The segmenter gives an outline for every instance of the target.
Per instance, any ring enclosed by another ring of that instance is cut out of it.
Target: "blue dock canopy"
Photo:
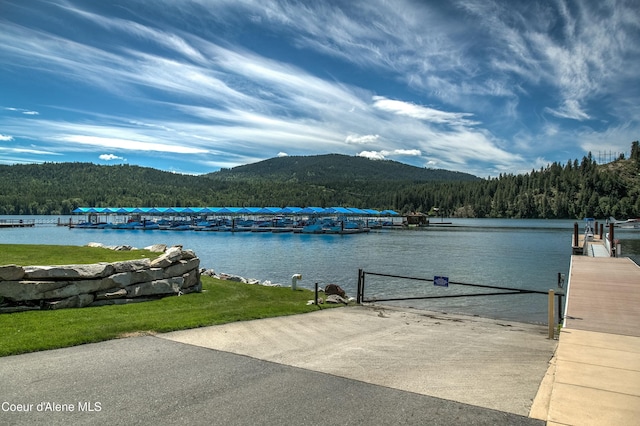
[[[224,216],[233,215],[330,215],[385,216],[396,216],[400,214],[392,210],[386,210],[380,211],[373,209],[363,209],[347,207],[330,207],[326,208],[318,207],[300,207],[288,206],[283,208],[275,207],[78,207],[71,213],[78,214],[106,214],[129,215],[135,214],[159,216],[168,215],[220,215]]]

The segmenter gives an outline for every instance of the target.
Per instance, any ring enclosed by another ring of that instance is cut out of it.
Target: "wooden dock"
[[[570,329],[601,332],[640,337],[640,267],[628,258],[572,256],[564,326]]]
[[[565,321],[560,333],[558,347],[546,377],[536,399],[546,400],[546,408],[541,410],[535,403],[530,416],[544,420],[549,424],[612,425],[637,425],[640,418],[640,267],[629,258],[595,257],[574,254],[571,258],[565,313]]]
[[[0,229],[5,228],[15,228],[34,227],[35,225],[35,221],[31,220],[6,219],[2,219],[4,220],[0,220]]]

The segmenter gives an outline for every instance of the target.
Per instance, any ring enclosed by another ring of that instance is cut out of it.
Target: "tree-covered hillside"
[[[554,163],[544,168],[520,175],[504,175],[479,182],[448,182],[434,185],[426,184],[419,185],[399,191],[394,198],[394,205],[403,210],[427,211],[432,207],[438,207],[447,214],[466,217],[552,218],[617,217],[623,218],[640,217],[640,149],[637,142],[633,142],[630,159],[621,159],[605,165],[597,165],[590,154],[581,160],[570,160],[565,164]]]
[[[86,163],[53,163],[26,165],[0,166],[0,214],[68,214],[78,206],[114,207],[225,206],[342,206],[427,212],[435,206],[448,215],[475,217],[510,217],[525,218],[640,217],[640,149],[637,142],[633,142],[630,158],[599,166],[590,155],[580,160],[570,160],[565,164],[554,163],[544,168],[520,175],[504,175],[489,179],[479,179],[467,174],[417,168],[393,162],[380,162],[357,157],[339,156],[283,157],[202,176],[181,175],[130,165],[102,166]]]
[[[389,160],[371,160],[366,158],[336,154],[310,156],[289,156],[270,159],[229,169],[224,169],[206,176],[219,180],[236,180],[265,179],[281,181],[292,183],[309,183],[313,184],[352,181],[360,182],[373,180],[382,182],[387,181],[423,182],[442,181],[463,181],[478,180],[478,177],[466,173],[435,169],[421,168]]]

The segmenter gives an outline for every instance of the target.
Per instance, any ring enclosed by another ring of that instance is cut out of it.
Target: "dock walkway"
[[[33,220],[6,219],[2,219],[1,221],[0,219],[0,229],[5,228],[15,228],[34,227],[35,225],[35,221]]]
[[[560,333],[558,347],[536,401],[542,394],[547,396],[547,406],[539,411],[535,402],[530,416],[546,420],[548,425],[637,425],[640,418],[640,267],[628,258],[602,257],[609,255],[595,242],[586,255],[575,255],[571,257],[564,325]]]

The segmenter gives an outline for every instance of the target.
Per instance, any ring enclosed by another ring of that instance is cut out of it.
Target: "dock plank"
[[[627,258],[572,256],[572,266],[569,279],[569,293],[566,311],[566,327],[572,329],[609,333],[640,337],[640,267],[631,260]]]
[[[558,347],[548,373],[553,382],[549,396],[547,414],[537,417],[547,421],[547,425],[637,425],[640,417],[640,267],[630,259],[624,258],[577,256],[573,255],[571,261],[564,326],[560,333]]]

